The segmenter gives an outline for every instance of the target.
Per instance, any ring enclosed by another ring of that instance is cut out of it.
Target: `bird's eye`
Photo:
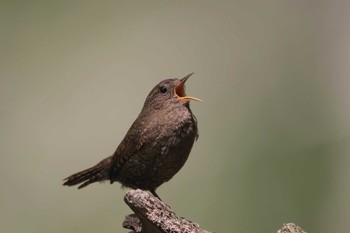
[[[167,92],[167,88],[164,86],[160,86],[159,90],[160,90],[161,93],[166,93]]]

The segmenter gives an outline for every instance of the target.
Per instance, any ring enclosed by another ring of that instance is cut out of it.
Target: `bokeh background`
[[[202,98],[204,103],[191,103],[199,122],[200,135],[184,168],[168,183],[159,188],[158,193],[180,215],[199,223],[205,229],[217,232],[271,233],[287,222],[295,222],[310,232],[347,232],[350,213],[350,157],[349,95],[350,55],[350,1],[267,0],[199,1],[1,1],[0,6],[0,167],[1,197],[0,220],[1,232],[101,232],[128,232],[120,227],[124,217],[131,212],[122,200],[125,193],[118,184],[92,185],[82,190],[62,187],[62,179],[74,172],[89,167],[112,153],[141,109],[144,99],[153,86],[163,79],[173,77],[182,77],[191,72],[196,72],[187,85],[188,94]]]

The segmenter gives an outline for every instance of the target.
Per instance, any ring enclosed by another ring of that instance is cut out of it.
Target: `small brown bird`
[[[70,186],[80,184],[79,189],[95,182],[101,182],[109,179],[111,184],[115,181],[121,182],[122,186],[137,189],[149,190],[153,194],[158,197],[155,191],[161,184],[170,180],[182,167],[185,163],[192,148],[194,142],[198,137],[197,121],[189,106],[190,100],[201,101],[200,99],[194,97],[186,96],[185,91],[185,83],[192,73],[181,79],[167,79],[162,81],[152,89],[146,99],[140,114],[131,126],[126,135],[113,154],[92,167],[72,175],[66,178],[64,184]]]

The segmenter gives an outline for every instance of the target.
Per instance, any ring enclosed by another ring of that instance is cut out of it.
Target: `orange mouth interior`
[[[175,95],[179,97],[179,98],[183,98],[186,97],[185,90],[185,82],[182,81],[182,82],[175,87]]]
[[[182,80],[181,81],[175,88],[174,93],[175,91],[175,96],[176,96],[181,100],[189,101],[191,100],[198,101],[202,102],[202,100],[198,98],[189,96],[186,95],[185,90],[185,83],[187,79],[187,78]]]

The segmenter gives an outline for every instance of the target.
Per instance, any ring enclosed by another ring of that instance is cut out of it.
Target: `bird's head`
[[[191,73],[181,79],[167,79],[162,81],[154,87],[147,97],[145,102],[144,107],[151,108],[155,109],[166,108],[170,106],[187,105],[191,100],[198,101],[203,101],[198,98],[186,95],[185,90],[185,82],[194,74]]]

